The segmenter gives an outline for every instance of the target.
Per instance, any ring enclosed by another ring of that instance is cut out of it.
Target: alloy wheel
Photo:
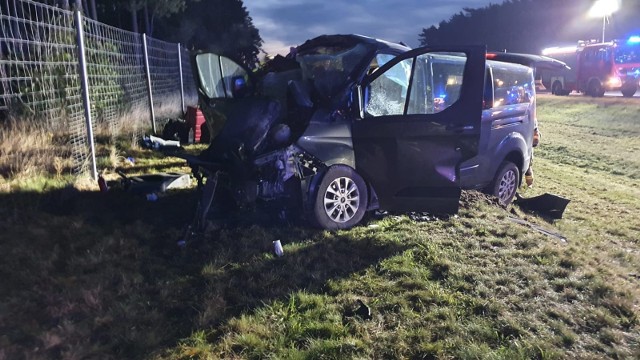
[[[326,190],[324,196],[324,208],[328,217],[335,222],[340,223],[345,223],[354,217],[360,205],[360,193],[358,187],[352,179],[345,177],[340,177],[333,180]]]
[[[498,199],[501,204],[507,204],[514,195],[517,185],[516,183],[517,179],[517,174],[512,170],[508,170],[510,171],[505,172],[500,180],[500,183],[498,189]]]

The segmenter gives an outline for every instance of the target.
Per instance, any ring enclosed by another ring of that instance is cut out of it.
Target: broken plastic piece
[[[98,185],[101,193],[102,192],[107,192],[109,189],[109,187],[105,179],[101,174],[98,178]]]
[[[360,306],[355,312],[356,315],[360,317],[364,320],[371,320],[372,318],[371,311],[369,307],[361,300],[357,298],[357,301]]]
[[[273,241],[274,248],[274,252],[276,256],[281,257],[283,254],[283,250],[280,239],[275,241]]]
[[[553,219],[561,219],[566,208],[570,200],[553,194],[546,193],[542,195],[530,198],[523,198],[518,194],[516,194],[516,200],[514,203],[518,205],[523,209],[533,211],[549,217]]]
[[[147,148],[152,148],[157,150],[161,148],[180,148],[180,142],[173,140],[167,140],[151,135],[144,137],[142,141],[143,146]]]

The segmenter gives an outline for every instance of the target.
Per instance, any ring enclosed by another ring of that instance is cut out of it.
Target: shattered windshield
[[[304,79],[310,80],[313,85],[320,95],[325,98],[329,98],[341,88],[355,69],[363,60],[367,53],[367,49],[362,43],[350,48],[342,48],[323,46],[318,47],[311,52],[298,56],[296,60],[300,63],[302,70]]]

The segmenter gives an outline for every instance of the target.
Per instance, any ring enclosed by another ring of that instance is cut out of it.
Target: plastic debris
[[[531,227],[533,229],[541,233],[555,238],[559,240],[564,243],[568,242],[567,241],[567,238],[561,234],[559,233],[548,230],[538,225],[529,222],[525,220],[515,218],[511,217],[507,217],[507,219],[515,223]]]
[[[371,310],[370,309],[362,300],[358,299],[357,298],[357,303],[361,306],[355,311],[355,315],[356,315],[360,317],[364,320],[371,320],[372,318]]]
[[[154,202],[158,200],[158,195],[154,193],[149,193],[151,194],[147,194],[146,197],[147,201]]]
[[[516,199],[514,203],[518,205],[523,209],[536,212],[554,219],[561,219],[566,208],[570,201],[571,200],[552,194],[546,193],[541,195],[529,198],[524,198],[517,194],[516,195]]]
[[[105,179],[102,175],[99,175],[98,180],[98,185],[101,193],[102,192],[107,192],[109,189],[109,187]]]
[[[151,135],[148,136],[144,136],[142,140],[142,146],[146,148],[158,150],[162,148],[180,148],[180,142],[175,140],[167,140]]]
[[[273,241],[275,255],[279,257],[283,256],[283,250],[280,239],[275,241]]]

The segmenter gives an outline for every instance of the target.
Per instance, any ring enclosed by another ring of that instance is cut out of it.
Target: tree
[[[186,12],[169,17],[163,24],[161,33],[169,41],[181,42],[191,49],[205,50],[228,56],[243,63],[250,68],[255,68],[258,62],[258,57],[262,43],[259,33],[241,0],[202,0],[188,4]]]
[[[138,33],[140,20],[145,24],[145,33],[167,41],[179,42],[191,49],[204,50],[214,52],[228,56],[244,64],[250,68],[255,68],[262,43],[260,35],[244,5],[242,0],[97,0],[100,20],[117,27],[128,29]]]
[[[120,17],[126,14],[129,20],[124,22],[129,24],[128,28],[134,32],[139,32],[139,24],[142,19],[144,26],[144,31],[147,35],[152,36],[154,32],[156,21],[178,14],[184,11],[189,3],[201,1],[199,0],[99,0],[100,4],[99,8],[102,18],[108,23],[120,27],[125,27]]]

